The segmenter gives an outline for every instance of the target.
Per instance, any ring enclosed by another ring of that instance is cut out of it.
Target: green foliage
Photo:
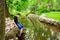
[[[21,10],[26,9],[28,5],[28,0],[24,1],[26,0],[12,0],[14,1],[10,0],[6,0],[7,5],[9,10],[9,13],[14,15],[19,12],[21,12]]]
[[[33,13],[31,12],[36,13],[40,15],[42,13],[53,11],[60,11],[60,0],[6,0],[7,5],[9,10],[9,13],[13,15],[16,15],[16,13],[21,13],[21,15],[27,15],[29,13]],[[29,11],[29,12],[28,13],[28,11]]]
[[[48,18],[52,18],[56,20],[60,20],[60,12],[51,12],[49,13],[45,13]]]
[[[51,0],[51,10],[56,11],[60,11],[60,4],[59,6],[60,2],[59,0]]]
[[[59,6],[60,1],[58,0],[39,0],[39,2],[37,6],[37,10],[36,8],[37,11],[35,11],[39,14],[48,12],[53,11],[60,11],[60,4]],[[58,1],[59,1],[59,2],[58,3]]]

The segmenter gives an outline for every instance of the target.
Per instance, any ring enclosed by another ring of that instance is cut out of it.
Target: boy
[[[20,15],[19,13],[15,16],[14,17],[14,21],[18,28],[19,28],[20,34],[19,36],[21,36],[21,35],[23,31],[23,25],[18,22],[18,19]]]

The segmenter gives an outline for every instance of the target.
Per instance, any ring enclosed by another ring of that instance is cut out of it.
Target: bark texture
[[[4,20],[5,16],[5,0],[0,0],[0,40],[5,40],[4,36],[5,32],[4,30],[5,28],[5,18]]]

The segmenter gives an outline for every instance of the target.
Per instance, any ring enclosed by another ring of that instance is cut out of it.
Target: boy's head
[[[15,16],[19,17],[20,15],[20,13],[16,13],[18,14]]]

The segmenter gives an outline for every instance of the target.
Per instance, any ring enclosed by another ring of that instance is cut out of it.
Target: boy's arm
[[[13,24],[17,27],[16,23],[15,23],[13,19]]]

